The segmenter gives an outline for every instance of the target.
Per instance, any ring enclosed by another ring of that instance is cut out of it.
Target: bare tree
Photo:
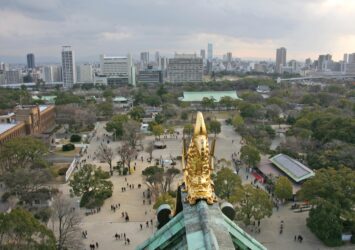
[[[139,140],[141,140],[142,136],[140,132],[140,123],[136,121],[130,120],[128,122],[124,123],[123,127],[124,133],[123,139],[128,142],[128,143],[132,148],[136,148],[137,145]]]
[[[82,239],[81,241],[80,226],[79,225],[81,221],[80,215],[76,212],[70,201],[66,199],[63,196],[59,195],[54,198],[52,209],[52,217],[51,217],[53,225],[53,230],[57,237],[57,250],[72,249],[81,249],[83,246]]]
[[[118,153],[121,159],[124,168],[126,164],[129,169],[130,165],[132,159],[135,155],[136,154],[136,150],[129,145],[128,143],[124,143],[121,147],[118,148]]]
[[[112,167],[112,163],[114,155],[112,148],[111,148],[106,145],[101,143],[101,144],[98,149],[97,156],[101,162],[102,161],[103,161],[109,164],[110,171],[111,175],[113,170]]]
[[[152,155],[154,148],[154,142],[152,141],[150,141],[145,149],[145,151],[149,154],[150,158],[151,159],[152,159]]]

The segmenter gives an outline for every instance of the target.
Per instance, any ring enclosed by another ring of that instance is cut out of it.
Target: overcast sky
[[[355,0],[0,0],[0,61],[9,60],[17,60],[24,61],[26,53],[34,52],[37,61],[60,59],[61,45],[72,45],[75,51],[77,60],[98,60],[99,54],[124,55],[129,52],[136,56],[142,51],[149,51],[152,57],[155,50],[164,55],[171,55],[175,52],[197,52],[201,49],[207,49],[207,42],[214,43],[214,55],[221,56],[230,50],[234,57],[275,59],[275,48],[283,46],[288,50],[287,59],[303,60],[308,57],[314,58],[323,53],[331,53],[335,59],[340,59],[345,52],[355,52]]]

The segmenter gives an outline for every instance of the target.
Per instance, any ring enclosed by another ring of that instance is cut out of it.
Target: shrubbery
[[[62,151],[70,151],[75,149],[75,145],[70,143],[68,144],[66,144],[62,146]]]
[[[70,142],[74,142],[72,143],[76,142],[80,142],[82,138],[80,135],[74,134],[72,136],[71,134],[70,141]]]
[[[68,167],[63,167],[59,169],[58,168],[57,174],[60,176],[64,176],[66,173],[68,169]]]

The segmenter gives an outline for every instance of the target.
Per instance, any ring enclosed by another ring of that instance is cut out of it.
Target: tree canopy
[[[248,145],[244,145],[241,149],[241,160],[242,160],[247,163],[249,167],[253,167],[257,165],[260,161],[260,154],[259,152],[254,146],[250,145],[246,144]]]
[[[237,220],[243,221],[245,225],[250,225],[252,221],[262,220],[264,217],[270,217],[272,214],[272,209],[273,205],[269,196],[266,192],[260,189],[254,188],[252,185],[248,184],[243,186],[243,188],[239,189],[238,188],[237,199],[236,216]]]
[[[280,176],[276,181],[274,190],[276,197],[282,200],[286,200],[292,198],[293,193],[292,188],[292,184],[290,180],[286,177],[284,176]]]
[[[112,196],[113,189],[113,185],[111,181],[105,180],[106,174],[100,169],[95,169],[95,165],[85,164],[78,172],[74,173],[73,178],[69,184],[72,189],[72,192],[77,196],[82,196],[80,206],[83,206],[89,208],[102,206],[105,199]]]
[[[46,227],[33,217],[32,214],[20,208],[15,208],[9,213],[0,213],[0,249],[24,249],[35,250],[40,249],[47,250],[56,249],[56,241],[53,232]]]
[[[237,201],[237,197],[238,189],[242,188],[241,184],[242,184],[240,177],[238,175],[234,174],[232,170],[228,168],[223,168],[219,171],[218,171],[216,176],[214,180],[215,188],[216,195],[221,198],[226,200],[231,203],[235,203]]]

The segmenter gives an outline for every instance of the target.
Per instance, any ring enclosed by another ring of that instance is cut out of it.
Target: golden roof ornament
[[[186,153],[186,143],[185,138],[183,145],[182,162],[183,172],[184,174],[185,192],[187,192],[186,202],[188,202],[192,205],[195,204],[199,200],[206,200],[207,204],[212,204],[217,201],[214,191],[214,185],[211,176],[214,166],[213,161],[215,138],[213,140],[211,150],[209,146],[207,131],[202,113],[198,111],[196,119],[196,122],[193,135],[189,146]]]

